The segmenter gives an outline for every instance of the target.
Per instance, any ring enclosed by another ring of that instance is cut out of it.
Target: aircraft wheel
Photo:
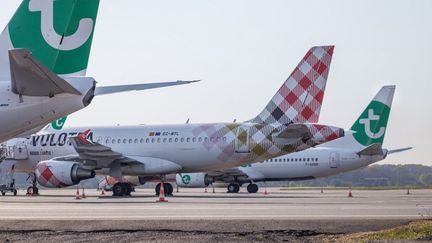
[[[252,183],[247,186],[247,191],[250,193],[257,193],[259,188],[258,189],[258,185],[256,184],[252,184]]]
[[[229,184],[227,188],[229,194],[230,193],[238,193],[240,189],[240,188],[239,184],[234,183],[230,183],[232,184]]]
[[[116,183],[113,187],[113,196],[122,196],[126,194],[127,190],[127,189],[124,183]]]
[[[173,188],[172,184],[168,183],[164,183],[164,191],[166,195],[172,195],[173,193]]]
[[[1,192],[2,196],[5,196],[6,192],[2,192],[4,191]]]
[[[126,193],[124,194],[127,196],[131,196],[131,193],[133,190],[132,186],[128,183],[124,183],[126,191],[125,189]]]
[[[155,187],[155,192],[157,196],[159,196],[160,190],[160,183],[158,183]],[[164,189],[165,191],[165,186]]]

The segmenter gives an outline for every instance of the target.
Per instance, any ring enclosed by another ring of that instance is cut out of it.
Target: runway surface
[[[5,233],[10,230],[14,232],[33,231],[63,231],[67,232],[78,231],[85,234],[92,231],[105,232],[115,232],[122,231],[155,233],[153,231],[178,232],[188,232],[195,235],[214,233],[226,233],[282,232],[304,235],[334,234],[374,230],[378,230],[406,223],[411,220],[432,217],[432,190],[412,190],[409,196],[405,190],[373,191],[353,190],[353,197],[348,197],[348,190],[324,190],[324,194],[317,190],[280,190],[280,188],[271,188],[268,195],[243,193],[235,194],[226,194],[222,188],[217,188],[217,193],[204,193],[202,189],[183,189],[172,197],[168,197],[168,203],[157,203],[152,189],[139,189],[129,198],[113,198],[107,192],[105,196],[94,190],[86,190],[87,199],[75,200],[75,190],[41,190],[41,196],[34,197],[24,196],[22,190],[17,197],[7,195],[0,198],[0,230]]]

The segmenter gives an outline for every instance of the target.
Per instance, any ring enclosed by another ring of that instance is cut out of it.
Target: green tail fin
[[[385,134],[388,121],[393,98],[396,86],[385,86],[381,88],[381,89],[356,121],[350,129],[354,132],[353,136],[357,142],[364,146],[368,146],[372,144],[383,144]]]
[[[6,69],[0,69],[0,75],[3,77],[9,74],[7,54],[7,50],[17,48],[24,48],[29,50],[35,58],[55,73],[61,75],[73,75],[80,76],[85,75],[88,63],[96,20],[99,4],[99,0],[23,0],[23,1],[0,37],[0,66],[6,66]]]

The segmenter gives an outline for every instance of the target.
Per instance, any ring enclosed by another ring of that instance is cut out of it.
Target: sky
[[[417,163],[432,165],[429,149],[432,132],[431,120],[432,90],[432,0],[401,1],[397,0],[381,1],[341,1],[222,0],[149,1],[144,0],[101,1],[87,76],[95,77],[99,85],[111,85],[132,83],[203,79],[200,83],[177,87],[96,97],[90,106],[68,117],[67,125],[74,126],[161,124],[184,123],[189,117],[192,123],[242,121],[255,117],[264,107],[310,47],[317,45],[336,45],[320,118],[320,123],[339,126],[348,130],[382,85],[393,84],[397,86],[384,145],[390,149],[412,146],[413,150],[392,155],[380,163],[397,164]],[[0,28],[6,25],[21,1],[17,0],[2,1],[0,12]]]

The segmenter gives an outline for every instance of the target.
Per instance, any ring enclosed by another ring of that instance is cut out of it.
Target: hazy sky
[[[432,1],[345,1],[320,1],[188,0],[181,1],[101,0],[100,8],[89,66],[88,75],[96,78],[101,86],[126,83],[203,79],[201,83],[186,86],[139,92],[120,94],[95,98],[91,106],[70,116],[67,125],[80,126],[126,124],[152,124],[183,123],[190,117],[192,122],[242,121],[253,117],[259,113],[310,47],[316,45],[336,45],[320,119],[321,123],[340,126],[348,129],[382,85],[396,83],[397,87],[384,146],[391,149],[414,145],[414,150],[390,156],[383,163],[420,163],[432,165],[432,159],[428,151],[432,134],[432,66]],[[0,25],[5,26],[21,1],[9,0],[1,2],[0,15]]]

